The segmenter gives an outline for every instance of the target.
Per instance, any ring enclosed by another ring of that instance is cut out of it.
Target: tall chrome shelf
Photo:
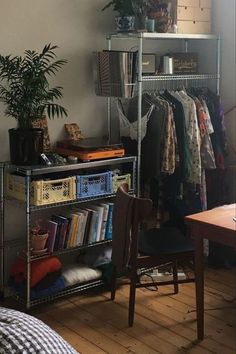
[[[30,264],[36,260],[45,258],[54,255],[60,255],[92,248],[101,245],[110,244],[112,240],[107,240],[57,251],[50,254],[44,254],[40,256],[32,256],[30,252],[30,238],[31,214],[41,210],[58,207],[63,207],[83,203],[100,199],[105,199],[115,197],[114,193],[98,197],[80,198],[66,202],[62,202],[39,206],[31,205],[30,200],[30,194],[31,178],[39,176],[43,179],[44,175],[50,176],[51,174],[70,173],[75,175],[81,173],[81,171],[88,171],[92,169],[107,168],[129,165],[128,169],[132,175],[132,183],[130,193],[134,193],[136,189],[136,156],[126,156],[121,158],[108,159],[72,164],[56,165],[48,167],[46,166],[17,166],[6,163],[0,163],[0,176],[1,180],[0,199],[1,206],[0,213],[1,230],[0,239],[0,292],[2,299],[4,296],[5,285],[4,276],[4,254],[7,247],[10,248],[17,245],[21,247],[25,245],[26,253],[27,274],[26,285],[26,297],[16,296],[17,300],[23,304],[29,309],[33,306],[75,293],[104,284],[102,280],[98,280],[89,282],[66,288],[54,295],[40,299],[34,300],[30,300],[30,281],[31,273]],[[4,220],[6,216],[5,208],[7,202],[14,203],[14,207],[20,207],[25,209],[26,236],[25,241],[17,239],[9,241],[5,240],[5,233]],[[7,197],[4,192],[4,178],[6,172],[16,172],[25,177],[26,191],[25,203],[16,199]]]
[[[124,41],[135,40],[138,48],[138,73],[137,82],[138,108],[138,116],[137,122],[138,126],[137,149],[137,194],[140,195],[140,179],[141,157],[141,123],[142,101],[142,94],[143,90],[151,90],[156,88],[156,84],[160,83],[168,85],[170,83],[184,83],[186,87],[192,82],[206,82],[212,79],[215,83],[216,94],[220,94],[220,65],[221,57],[220,53],[221,45],[221,41],[219,36],[211,34],[195,34],[161,33],[151,33],[141,32],[139,33],[129,33],[111,34],[107,36],[108,50],[112,50],[112,41],[119,40]],[[144,76],[142,72],[143,41],[152,40],[158,41],[167,40],[176,40],[184,42],[184,52],[189,52],[189,41],[215,41],[217,53],[216,58],[216,69],[214,74],[184,75],[166,75]],[[111,136],[111,98],[108,98],[108,130]]]

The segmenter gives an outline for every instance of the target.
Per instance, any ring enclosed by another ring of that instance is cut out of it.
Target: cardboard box
[[[202,8],[209,8],[209,10],[212,6],[212,0],[199,0],[199,7]]]
[[[178,21],[177,23],[178,29],[178,33],[185,34],[210,34],[211,32],[211,22],[195,21]]]
[[[192,7],[188,7],[178,6],[177,9],[177,22],[178,20],[189,21],[195,21],[196,14],[195,13],[197,9],[197,8]]]
[[[176,3],[177,6],[190,7],[199,7],[199,0],[177,0]]]
[[[180,8],[178,5],[177,10],[177,21],[181,20],[184,21],[205,21],[210,22],[211,20],[211,9],[204,8],[184,7],[181,6]]]
[[[212,0],[176,0],[175,2],[175,6],[192,7],[199,8],[211,8],[212,6]]]
[[[207,8],[195,8],[194,15],[194,21],[202,21],[211,22],[211,9]]]

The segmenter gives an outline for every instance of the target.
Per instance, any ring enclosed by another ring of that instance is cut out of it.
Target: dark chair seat
[[[180,232],[178,229],[171,227],[163,227],[161,228],[154,228],[140,232],[139,237],[139,242],[138,247],[141,254],[152,256],[174,254],[192,251],[194,250],[193,244],[191,240]]]

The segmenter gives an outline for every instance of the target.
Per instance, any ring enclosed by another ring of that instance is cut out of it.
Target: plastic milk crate
[[[67,177],[67,178],[51,180],[40,180],[31,182],[30,201],[32,205],[45,205],[55,203],[70,201],[76,199],[76,184],[75,186],[76,177]],[[10,196],[20,200],[25,201],[26,199],[26,190],[25,177],[11,174],[7,174],[6,193]]]
[[[92,197],[100,196],[110,194],[112,193],[112,172],[109,171],[107,172],[100,173],[88,175],[80,175],[76,176],[77,180],[77,198],[81,198]]]
[[[114,175],[112,179],[113,189],[113,193],[116,193],[117,191],[117,190],[121,184],[126,183],[128,186],[129,191],[131,187],[131,174],[127,174],[125,175]]]

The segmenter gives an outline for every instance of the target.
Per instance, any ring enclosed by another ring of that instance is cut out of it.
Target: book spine
[[[112,222],[113,208],[114,204],[113,203],[109,203],[109,207],[107,223],[105,237],[106,240],[108,240],[112,239]]]

